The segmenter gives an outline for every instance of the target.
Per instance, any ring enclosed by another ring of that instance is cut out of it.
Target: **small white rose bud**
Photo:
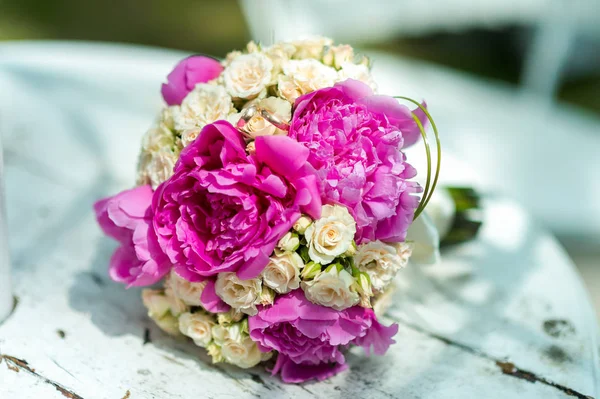
[[[335,67],[337,69],[341,68],[342,63],[348,62],[352,62],[355,58],[354,51],[352,47],[348,45],[340,45],[336,46],[330,46],[325,48],[323,59],[323,63],[326,65]]]
[[[249,334],[249,325],[248,318],[244,318],[240,323],[240,329],[243,334]]]
[[[155,323],[164,331],[170,335],[175,336],[181,335],[180,333],[178,319],[174,316],[168,313],[162,317],[158,319],[154,319]]]
[[[215,343],[213,342],[206,347],[207,353],[211,356],[213,364],[214,363],[219,363],[224,361],[221,351],[221,347]]]
[[[263,285],[261,294],[259,298],[259,303],[262,305],[272,305],[274,301],[275,297],[275,291],[270,288],[266,286],[264,286]]]
[[[359,272],[356,277],[356,282],[353,288],[360,296],[360,306],[366,308],[372,308],[370,299],[373,295],[371,283],[368,274],[363,272]]]
[[[335,268],[337,272],[340,272],[345,269],[344,268],[342,264],[338,263],[333,263],[335,264],[331,264],[325,269],[325,273],[327,273],[331,271],[331,270]]]
[[[288,252],[293,252],[297,250],[300,244],[300,241],[297,233],[287,232],[280,240],[277,245],[278,249]]]
[[[251,41],[247,44],[246,49],[248,53],[260,52],[261,50],[261,48],[259,44],[253,41]]]
[[[305,266],[303,270],[302,269],[301,278],[304,280],[308,280],[312,279],[318,275],[321,271],[321,265],[317,263],[313,262],[308,262]]]
[[[310,217],[303,215],[293,224],[293,229],[300,234],[304,234],[307,228],[311,225],[312,221]]]
[[[232,308],[229,311],[217,314],[217,320],[218,324],[229,324],[240,321],[244,315],[243,313],[238,310]]]
[[[354,240],[348,249],[343,255],[343,256],[347,257],[351,257],[355,255],[357,250],[357,247],[355,242]]]
[[[144,306],[148,309],[148,316],[154,320],[163,317],[170,309],[170,302],[164,294],[164,290],[144,289],[142,291],[142,298]]]

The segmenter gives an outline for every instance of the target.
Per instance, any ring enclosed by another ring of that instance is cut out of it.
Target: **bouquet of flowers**
[[[417,173],[401,150],[424,136],[424,126],[431,121],[423,103],[412,111],[392,97],[377,95],[368,58],[356,55],[349,45],[334,45],[330,39],[316,38],[263,47],[251,41],[244,52],[234,51],[221,61],[205,56],[192,56],[181,61],[169,75],[161,90],[166,106],[143,140],[139,159],[137,186],[95,203],[96,219],[105,233],[120,243],[110,261],[110,278],[129,287],[159,285],[141,292],[150,317],[168,334],[188,336],[196,345],[206,348],[214,362],[227,362],[246,369],[274,357],[266,366],[288,383],[325,379],[347,368],[344,353],[351,345],[362,346],[367,353],[384,354],[393,341],[398,325],[383,326],[372,309],[411,256],[411,243],[405,242],[407,229],[426,204],[435,182],[430,186],[430,169],[425,193],[413,179]]]

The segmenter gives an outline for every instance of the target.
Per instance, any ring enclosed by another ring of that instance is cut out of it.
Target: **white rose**
[[[153,319],[159,328],[168,334],[174,336],[179,336],[180,334],[177,317],[174,316],[169,313],[159,319]]]
[[[377,91],[378,87],[370,72],[369,68],[365,65],[360,64],[356,64],[349,62],[342,63],[340,71],[338,73],[338,81],[344,81],[348,79],[352,79],[360,81],[368,85],[375,92]]]
[[[301,40],[293,41],[292,44],[296,48],[296,52],[293,54],[293,58],[298,59],[304,59],[308,58],[321,59],[323,55],[324,48],[333,44],[333,40],[329,38],[323,37],[309,37]]]
[[[309,257],[315,262],[325,265],[331,263],[336,257],[345,253],[351,247],[356,231],[356,223],[346,208],[338,205],[325,205],[322,209],[321,218],[313,222],[305,231],[305,237],[307,241],[309,250],[308,251]]]
[[[354,278],[345,270],[338,271],[334,266],[329,271],[321,273],[310,281],[302,282],[302,287],[308,300],[316,304],[333,308],[339,311],[353,306],[359,303],[360,299],[359,294],[350,289],[355,282]]]
[[[195,128],[193,129],[188,129],[181,132],[181,140],[183,147],[186,147],[191,143],[197,138],[201,131],[201,129],[199,128]]]
[[[354,264],[360,271],[368,274],[374,292],[378,293],[384,291],[385,289],[394,278],[400,268],[406,266],[407,260],[404,256],[400,256],[397,249],[394,246],[386,244],[378,240],[359,246],[357,252],[354,257]]]
[[[289,122],[291,118],[291,104],[287,101],[277,97],[268,97],[263,99],[250,101],[243,107],[246,109],[251,106],[255,106],[260,109],[263,109],[267,111],[284,122]],[[258,112],[244,125],[243,130],[251,140],[259,136],[272,135],[286,135],[287,132],[278,128],[266,119]]]
[[[145,306],[148,310],[148,316],[164,331],[171,335],[175,336],[179,335],[178,322],[177,318],[170,313],[171,303],[162,290],[143,289],[142,294],[142,299]]]
[[[287,252],[282,254],[272,256],[269,262],[262,273],[263,283],[280,294],[284,294],[298,288],[300,283],[300,269],[304,267],[303,259],[295,252]]]
[[[283,66],[291,57],[296,51],[296,47],[290,43],[278,43],[274,45],[266,48],[262,51],[271,61],[273,65],[272,76],[271,80],[270,85],[277,83],[277,77],[282,71]]]
[[[151,185],[153,190],[154,190],[162,183],[170,178],[173,174],[173,170],[178,158],[178,154],[174,153],[171,149],[165,148],[153,153],[152,154],[150,160],[145,166],[145,172]]]
[[[394,244],[393,245],[395,248],[400,259],[400,263],[403,268],[407,265],[412,254],[413,248],[414,247],[413,243],[406,242],[403,242]]]
[[[216,293],[225,303],[238,310],[249,315],[254,315],[257,313],[256,304],[260,299],[262,285],[260,278],[246,280],[242,280],[234,273],[219,273],[215,285]]]
[[[238,56],[227,66],[223,72],[223,79],[225,87],[230,95],[235,98],[252,99],[258,96],[264,90],[271,80],[271,71],[273,67],[271,60],[262,53],[251,53]]]
[[[237,50],[228,53],[225,58],[221,63],[223,67],[226,67],[230,65],[235,59],[243,54],[241,51],[237,51]]]
[[[248,335],[243,333],[239,323],[227,327],[223,326],[215,326],[213,329],[213,336],[217,344],[220,345],[220,354],[224,360],[241,368],[249,368],[255,366],[263,360],[263,355],[254,341]]]
[[[287,232],[279,241],[277,245],[278,249],[285,252],[293,252],[297,250],[300,244],[299,238],[297,234],[291,232]]]
[[[165,281],[165,291],[179,299],[189,306],[202,306],[202,303],[200,299],[203,290],[206,285],[206,281],[200,282],[191,282],[179,276],[175,271],[171,271]]]
[[[332,87],[338,78],[338,74],[336,70],[323,64],[317,60],[311,59],[303,60],[290,60],[283,65],[283,75],[280,75],[278,81],[278,91],[280,96],[292,103],[300,96],[307,93],[326,87]]]
[[[186,312],[179,316],[179,329],[182,334],[191,338],[194,342],[197,345],[205,348],[212,341],[212,327],[216,324],[213,316],[202,312],[192,313]]]
[[[222,86],[206,84],[197,84],[193,90],[186,96],[179,107],[174,107],[172,112],[173,116],[175,130],[182,132],[188,130],[201,129],[205,126],[218,120],[222,120],[227,119],[227,116],[234,111],[231,97],[230,97]]]
[[[326,65],[335,67],[336,69],[340,69],[343,63],[352,62],[354,58],[354,52],[353,48],[349,45],[340,45],[336,46],[326,47],[323,58],[323,63]]]
[[[175,137],[174,133],[170,130],[164,122],[160,121],[149,129],[144,136],[142,140],[142,150],[150,153],[155,152],[163,148],[172,148],[175,141]]]
[[[148,311],[148,316],[153,319],[160,318],[166,314],[170,309],[170,305],[169,301],[164,294],[163,290],[146,289],[142,289],[142,300],[144,305]]]

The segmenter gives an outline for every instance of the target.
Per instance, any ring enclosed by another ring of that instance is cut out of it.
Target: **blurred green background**
[[[173,1],[157,0],[84,0],[0,0],[0,40],[86,40],[130,43],[171,48],[223,56],[229,50],[243,47],[250,37],[240,6],[236,0],[205,1],[201,0],[177,0]],[[414,35],[394,38],[378,43],[370,43],[362,46],[380,49],[412,58],[421,59],[478,75],[518,84],[523,66],[525,49],[532,36],[532,27],[508,23],[500,28],[491,29],[473,28],[454,33],[437,33],[418,36]],[[585,108],[600,113],[600,67],[594,71],[563,76],[557,94],[559,99]]]

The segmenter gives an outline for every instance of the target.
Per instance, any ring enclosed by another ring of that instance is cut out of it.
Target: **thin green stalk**
[[[396,96],[394,97],[409,101],[417,105],[425,114],[431,124],[435,136],[437,155],[437,162],[435,174],[431,190],[427,191],[428,186],[431,173],[431,162],[429,146],[428,142],[425,142],[428,161],[428,174],[426,188],[420,204],[415,213],[415,220],[425,208],[430,200],[437,185],[441,167],[441,144],[437,127],[433,119],[427,109],[418,102],[410,98],[401,96]],[[417,117],[413,114],[421,133],[422,137],[425,137],[425,133],[421,124]]]

